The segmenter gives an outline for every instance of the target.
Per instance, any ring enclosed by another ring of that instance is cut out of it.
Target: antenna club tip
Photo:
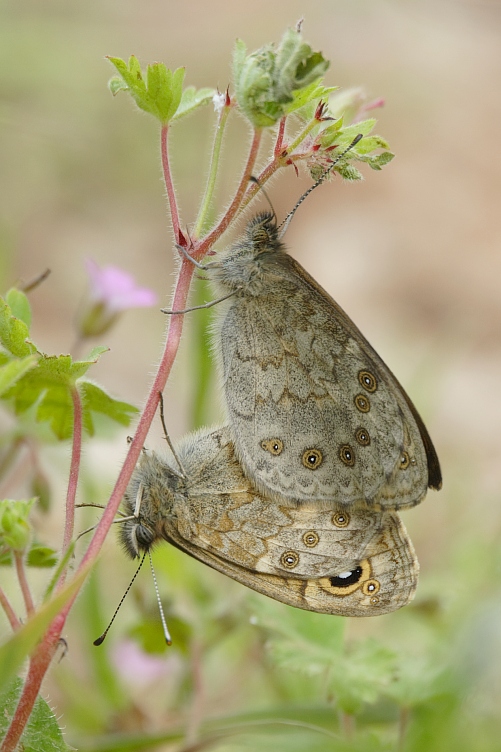
[[[169,637],[169,639],[166,639],[166,643],[168,646],[172,646],[172,641]]]
[[[95,640],[93,641],[93,645],[95,646],[99,646],[104,642],[106,635],[106,633],[103,634]]]

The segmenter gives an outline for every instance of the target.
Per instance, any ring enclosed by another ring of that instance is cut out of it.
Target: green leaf
[[[363,176],[361,172],[356,168],[353,165],[344,163],[341,163],[334,168],[337,173],[344,179],[349,181],[362,180]]]
[[[39,694],[34,705],[33,710],[20,739],[19,748],[26,752],[67,752],[71,749],[65,742],[53,711],[44,699]],[[7,690],[0,695],[0,706],[2,710],[0,717],[0,737],[4,736],[14,715],[23,687],[23,681],[16,677]]]
[[[66,440],[72,437],[74,408],[72,394],[72,390],[77,386],[82,397],[83,421],[84,429],[92,436],[95,432],[94,424],[91,413],[95,412],[103,414],[122,425],[128,426],[132,416],[136,414],[137,408],[127,403],[115,400],[96,385],[82,379],[90,367],[98,361],[100,355],[108,349],[101,347],[93,349],[87,360],[73,361],[70,355],[50,356],[42,355],[35,366],[21,377],[3,394],[3,398],[12,404],[16,414],[24,414],[30,407],[35,406],[35,414],[37,422],[47,422],[55,436],[60,440]]]
[[[27,296],[21,291],[16,288],[11,288],[6,295],[6,302],[10,307],[13,315],[23,321],[29,329],[31,325],[32,318],[31,309]]]
[[[139,412],[136,407],[126,402],[113,399],[100,387],[89,381],[82,380],[78,384],[79,391],[81,395],[84,408],[84,424],[89,435],[94,435],[94,425],[92,419],[91,413],[95,412],[104,415],[118,423],[124,426],[128,426],[135,415]]]
[[[17,357],[23,358],[36,352],[36,348],[29,340],[29,329],[25,322],[20,318],[14,316],[10,307],[6,301],[0,298],[0,343],[8,353]]]
[[[348,146],[359,133],[365,137],[373,128],[376,122],[374,119],[369,119],[356,124],[340,128],[339,121],[329,125],[320,132],[317,138],[317,141],[321,146],[323,150],[335,144],[338,146],[338,153]],[[365,138],[362,138],[350,154],[353,155],[360,153],[366,153],[367,148],[364,144]],[[369,145],[369,150],[379,147]],[[371,141],[376,137],[371,137]]]
[[[265,46],[247,56],[245,44],[238,40],[235,50],[233,61],[233,74],[237,102],[242,111],[256,128],[271,126],[287,112],[287,108],[293,101],[293,92],[304,89],[314,83],[319,86],[321,77],[327,69],[329,64],[319,52],[314,52],[308,44],[304,42],[300,32],[288,28],[276,50],[270,45]]]
[[[0,367],[0,396],[13,386],[21,377],[36,366],[38,359],[36,355],[30,355],[26,357],[16,360],[12,360],[6,364]]]
[[[114,76],[108,81],[108,86],[113,96],[115,96],[120,91],[127,91],[128,87],[124,80],[118,76]]]
[[[341,710],[350,715],[354,715],[359,712],[365,703],[374,703],[382,694],[384,690],[390,683],[395,673],[396,665],[396,656],[394,652],[371,639],[367,639],[354,645],[338,660],[331,661],[329,668],[329,685]]]
[[[373,135],[363,138],[357,145],[357,153],[360,155],[364,155],[369,153],[379,148],[388,149],[390,145],[383,138],[377,135]]]
[[[295,112],[301,116],[304,120],[311,120],[315,113],[316,108],[320,100],[327,101],[330,93],[336,90],[339,87],[327,87],[323,86],[320,78],[307,86],[298,90],[292,91],[292,100],[285,108],[285,113],[288,114]],[[304,107],[301,113],[296,112]]]
[[[395,155],[390,152],[384,152],[377,155],[369,155],[359,157],[360,161],[366,162],[372,169],[376,170],[380,170],[387,164],[392,161]]]
[[[216,89],[206,88],[196,89],[195,87],[192,86],[185,88],[182,94],[181,101],[174,116],[171,118],[174,122],[190,114],[196,109],[210,103],[216,93]]]
[[[44,568],[49,568],[55,566],[58,561],[58,555],[56,551],[47,546],[39,544],[33,544],[30,549],[27,556],[27,565],[31,567]]]
[[[162,63],[154,63],[147,66],[146,75],[146,81],[136,56],[131,56],[127,64],[121,58],[107,57],[115,67],[123,80],[123,84],[119,84],[119,79],[113,77],[109,83],[110,92],[115,95],[120,91],[128,91],[139,108],[155,117],[163,124],[169,122],[175,114],[181,101],[185,69],[179,68],[173,72]]]
[[[47,568],[55,566],[57,564],[58,560],[57,552],[49,547],[39,544],[32,544],[28,552],[26,559],[26,563],[28,566],[40,568]],[[5,550],[0,553],[0,566],[11,566],[13,562],[11,551]]]

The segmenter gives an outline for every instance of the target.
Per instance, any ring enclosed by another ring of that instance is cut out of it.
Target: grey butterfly
[[[121,540],[128,555],[133,558],[149,550],[161,540],[165,540],[193,557],[249,587],[284,603],[311,611],[349,616],[373,616],[393,611],[410,602],[417,584],[418,566],[412,545],[397,513],[358,508],[349,510],[335,505],[271,503],[253,488],[237,461],[228,428],[223,428],[210,432],[199,432],[186,437],[177,450],[183,474],[153,452],[144,451],[124,497],[124,509],[129,518],[121,524]]]
[[[424,423],[404,389],[344,311],[285,250],[273,214],[261,212],[250,221],[243,238],[218,260],[198,266],[208,271],[221,298],[214,328],[214,343],[236,455],[248,477],[260,492],[280,503],[285,499],[295,502],[329,501],[350,507],[359,504],[374,508],[395,509],[413,506],[422,500],[428,488],[441,488],[441,472],[438,458]]]

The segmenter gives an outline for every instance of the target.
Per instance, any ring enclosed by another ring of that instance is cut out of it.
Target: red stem
[[[257,128],[254,132],[250,150],[245,168],[235,196],[226,212],[218,224],[197,247],[197,251],[194,255],[197,259],[203,257],[225,231],[235,216],[240,207],[248,185],[257,156],[262,136],[262,130]]]
[[[65,526],[63,542],[63,557],[72,541],[74,527],[74,519],[75,503],[81,457],[82,435],[82,405],[79,393],[77,388],[73,386],[71,393],[73,404],[73,437],[71,463],[66,499],[66,511]],[[63,573],[58,584],[60,588],[64,583],[65,573]]]
[[[14,752],[17,748],[18,743],[29,719],[39,692],[43,679],[57,647],[60,635],[66,618],[59,614],[53,621],[38,647],[31,660],[21,696],[13,718],[6,735],[0,748],[0,752]]]
[[[180,243],[181,238],[179,216],[176,197],[172,179],[172,174],[170,168],[168,149],[168,123],[161,128],[161,156],[164,178],[166,186],[173,231],[176,243]]]
[[[278,128],[276,140],[274,148],[274,155],[277,159],[281,154],[283,150],[283,143],[285,131],[286,120],[286,116],[283,116],[279,122],[279,128]]]
[[[10,603],[4,591],[0,588],[0,603],[8,619],[10,624],[13,631],[15,631],[20,628],[21,624]]]
[[[22,553],[14,550],[14,558],[18,579],[20,583],[27,614],[29,616],[33,615],[34,611],[34,606],[26,575]]]

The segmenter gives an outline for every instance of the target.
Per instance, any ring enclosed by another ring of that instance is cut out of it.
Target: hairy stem
[[[11,627],[13,631],[17,631],[20,628],[21,624],[5,593],[0,586],[0,604],[4,611],[9,621]]]
[[[230,106],[226,103],[220,113],[213,145],[211,161],[208,180],[195,226],[194,233],[195,238],[199,237],[203,231],[208,219],[209,211],[213,197],[215,187],[221,152],[222,142],[225,129],[230,111]]]
[[[40,689],[42,681],[49,666],[57,647],[60,635],[66,618],[59,614],[53,621],[31,659],[28,672],[21,696],[11,723],[0,748],[0,752],[14,752],[18,747],[19,741],[31,714]]]
[[[196,259],[200,258],[204,256],[221,235],[225,232],[231,222],[234,218],[241,207],[242,201],[247,189],[257,156],[262,136],[262,130],[257,128],[254,132],[250,150],[244,170],[238,187],[235,196],[225,214],[214,229],[201,243],[197,250]]]
[[[23,554],[17,550],[13,552],[17,574],[24,600],[27,615],[30,616],[34,613],[34,605],[26,576],[26,572],[24,564]]]
[[[66,499],[66,507],[65,524],[62,553],[65,554],[71,542],[73,535],[76,492],[78,483],[80,463],[81,459],[82,435],[82,405],[79,393],[77,388],[73,386],[71,393],[73,404],[73,433],[72,450],[70,470]],[[64,584],[65,574],[65,570],[62,575],[59,582],[59,588]]]
[[[283,146],[285,132],[285,128],[287,116],[283,116],[280,120],[273,152],[275,157],[276,158],[281,156],[284,147]]]
[[[175,242],[179,243],[181,238],[180,231],[180,227],[179,214],[177,205],[177,201],[170,168],[168,145],[169,126],[166,123],[161,130],[161,158],[164,177],[167,193]]]

